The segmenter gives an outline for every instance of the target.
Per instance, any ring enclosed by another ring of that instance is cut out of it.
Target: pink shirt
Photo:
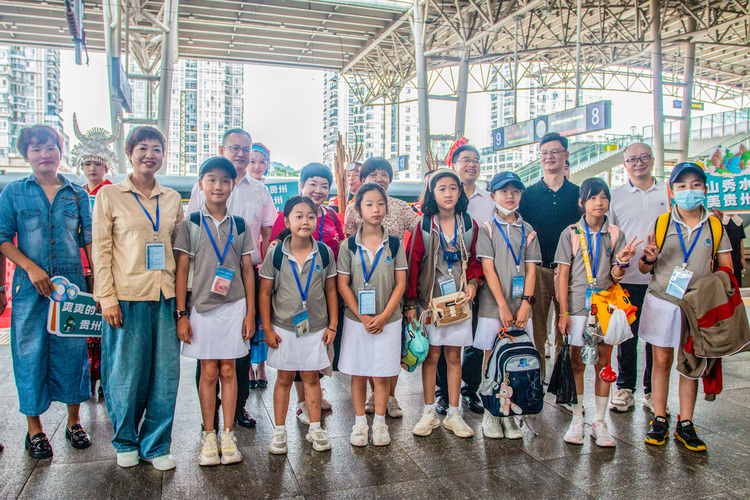
[[[313,236],[315,240],[320,241],[327,245],[333,252],[335,257],[338,258],[339,242],[345,238],[344,232],[338,214],[334,211],[324,206],[322,207],[323,216],[318,218],[315,230],[313,232]],[[272,230],[272,241],[286,226],[284,220],[283,212],[279,212],[278,216]]]

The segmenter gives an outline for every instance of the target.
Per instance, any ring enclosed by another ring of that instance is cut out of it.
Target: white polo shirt
[[[262,227],[273,227],[277,217],[277,212],[270,193],[264,184],[246,174],[235,186],[227,202],[227,208],[229,213],[243,217],[246,221],[248,234],[252,236],[255,250],[251,254],[254,265],[262,264],[259,241]],[[205,203],[205,196],[197,182],[192,189],[190,199],[187,206],[187,214],[199,211]]]
[[[616,188],[611,191],[611,199],[608,217],[611,224],[618,226],[625,235],[629,244],[633,237],[637,237],[636,242],[643,240],[644,242],[639,245],[622,281],[623,284],[632,284],[647,285],[651,280],[651,274],[643,274],[639,272],[637,260],[641,255],[643,246],[646,242],[649,226],[662,214],[669,211],[669,202],[667,188],[665,183],[654,178],[653,183],[649,189],[645,191],[634,186],[630,180],[625,184]]]
[[[468,210],[469,215],[475,220],[479,227],[481,226],[486,222],[491,220],[494,214],[496,207],[489,191],[482,189],[479,185],[475,185],[475,190],[469,199]]]

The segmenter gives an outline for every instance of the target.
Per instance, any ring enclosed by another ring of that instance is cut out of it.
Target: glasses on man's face
[[[647,164],[653,157],[652,155],[648,154],[644,154],[639,156],[629,158],[625,160],[625,162],[632,166],[634,166],[638,163],[639,159],[643,164]]]
[[[457,160],[456,161],[457,163],[470,164],[481,165],[481,160],[477,158],[464,157]]]
[[[543,158],[549,156],[558,156],[564,153],[567,150],[553,150],[549,151],[541,151],[539,155]]]
[[[237,154],[241,152],[245,154],[245,155],[249,155],[251,151],[251,148],[247,147],[243,148],[235,145],[233,145],[228,147],[228,148],[232,153]]]

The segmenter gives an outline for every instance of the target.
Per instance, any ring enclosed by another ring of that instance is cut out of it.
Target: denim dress
[[[89,364],[86,338],[63,338],[47,333],[49,299],[38,293],[25,270],[16,266],[12,284],[11,349],[20,412],[28,416],[38,416],[44,413],[54,401],[70,404],[78,404],[90,398]],[[50,276],[62,275],[85,291],[80,249],[92,241],[90,205],[86,191],[58,174],[63,184],[56,194],[52,204],[32,173],[28,178],[9,183],[0,196],[0,243],[13,243],[17,236],[17,248]]]

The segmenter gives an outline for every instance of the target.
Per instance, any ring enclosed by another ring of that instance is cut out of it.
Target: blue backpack
[[[529,415],[541,412],[543,405],[544,391],[541,376],[541,359],[528,333],[519,330],[502,333],[496,340],[488,361],[479,391],[483,405],[493,416],[502,417],[513,415]]]

